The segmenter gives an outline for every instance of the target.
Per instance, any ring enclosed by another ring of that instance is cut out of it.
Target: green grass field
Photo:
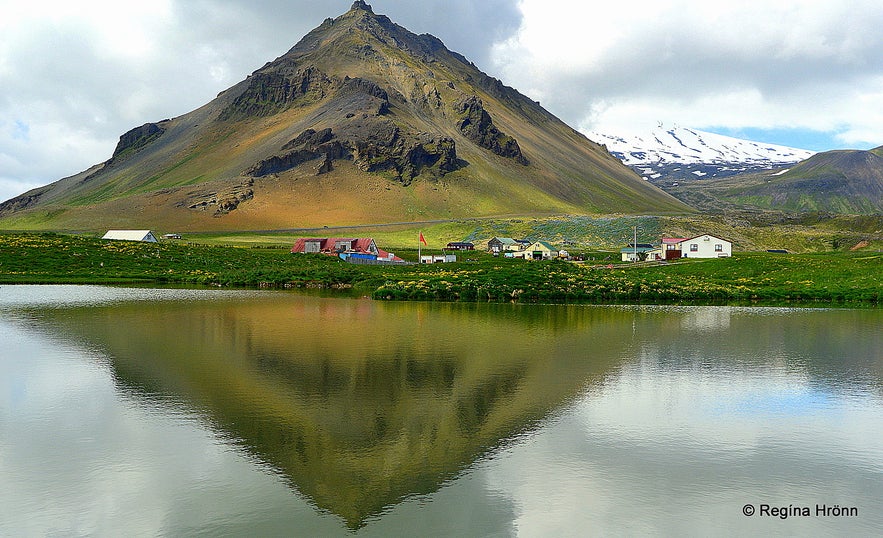
[[[29,283],[140,283],[168,285],[339,289],[384,300],[482,301],[510,301],[532,303],[734,304],[879,307],[883,296],[883,254],[839,252],[800,254],[740,253],[729,259],[686,260],[665,264],[627,264],[617,261],[619,253],[585,253],[599,262],[529,261],[497,258],[480,251],[459,253],[458,263],[402,266],[359,266],[321,255],[291,255],[287,243],[277,245],[258,242],[250,247],[165,241],[156,244],[99,240],[95,238],[48,233],[30,234],[0,234],[0,284]],[[416,260],[417,249],[401,249],[396,253],[406,259]]]

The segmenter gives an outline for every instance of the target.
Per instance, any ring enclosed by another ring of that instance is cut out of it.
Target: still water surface
[[[81,286],[0,286],[0,536],[466,536],[881,535],[883,529],[883,312],[877,310],[819,310],[711,307],[624,307],[401,303],[304,296],[285,292],[164,290]],[[820,506],[856,509],[841,517],[817,512]]]

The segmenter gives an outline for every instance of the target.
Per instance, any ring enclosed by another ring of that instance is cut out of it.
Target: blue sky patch
[[[831,131],[818,131],[807,129],[797,129],[781,128],[773,129],[747,128],[701,127],[700,129],[708,132],[738,138],[801,149],[816,151],[826,151],[840,149],[860,149],[865,150],[872,149],[877,146],[869,144],[861,144],[854,146],[847,146],[837,139],[837,132]]]
[[[13,126],[12,131],[12,138],[15,140],[30,141],[30,126],[26,123],[20,120],[16,120]]]

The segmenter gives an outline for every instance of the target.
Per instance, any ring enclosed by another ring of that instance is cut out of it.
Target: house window
[[[690,247],[690,252],[698,252],[698,244],[691,244]]]
[[[723,250],[722,244],[715,244],[715,249],[714,247],[715,252],[722,252]]]

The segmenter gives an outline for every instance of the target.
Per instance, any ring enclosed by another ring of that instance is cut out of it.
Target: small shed
[[[664,253],[662,247],[653,245],[648,243],[638,243],[637,245],[633,244],[629,244],[621,249],[622,261],[630,261],[659,260],[664,259]]]
[[[108,240],[116,240],[157,243],[158,241],[154,234],[149,230],[110,230],[101,238]]]
[[[446,250],[454,250],[469,251],[474,250],[474,244],[470,242],[449,242],[446,246]]]
[[[456,255],[448,254],[442,255],[421,255],[420,260],[420,264],[447,263],[456,262],[457,260]]]

